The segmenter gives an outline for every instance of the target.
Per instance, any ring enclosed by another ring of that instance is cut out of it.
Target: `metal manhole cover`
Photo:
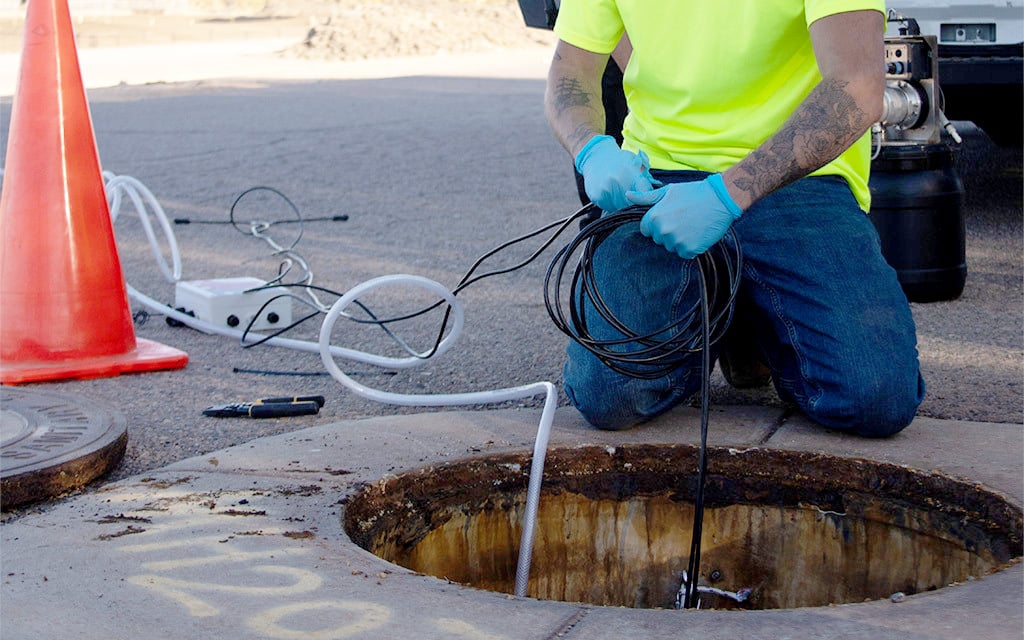
[[[127,442],[126,419],[119,412],[79,396],[4,386],[0,390],[0,507],[7,509],[26,503],[56,496],[84,485],[113,468],[123,456]]]

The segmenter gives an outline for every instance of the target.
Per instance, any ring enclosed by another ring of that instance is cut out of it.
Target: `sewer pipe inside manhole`
[[[1022,556],[1022,510],[981,485],[890,464],[811,453],[776,450],[710,448],[699,582],[702,608],[790,608],[854,602],[933,590],[1000,570]],[[673,608],[687,563],[696,486],[697,448],[687,445],[632,445],[615,447],[594,446],[548,450],[527,594],[540,599],[645,608]],[[353,495],[344,512],[344,529],[356,544],[386,560],[412,570],[481,589],[513,593],[531,456],[516,453],[466,460],[387,477]]]

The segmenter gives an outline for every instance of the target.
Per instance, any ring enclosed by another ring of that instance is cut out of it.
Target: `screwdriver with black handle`
[[[310,415],[315,415],[324,404],[325,400],[323,396],[298,396],[291,397],[267,398],[251,402],[234,403],[210,407],[202,411],[204,415],[214,417],[232,417],[271,418]]]

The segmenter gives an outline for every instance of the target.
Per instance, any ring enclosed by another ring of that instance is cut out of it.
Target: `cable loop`
[[[285,279],[295,270],[299,270],[293,283],[304,286],[304,291],[316,309],[325,314],[329,308],[316,294],[312,284],[314,275],[306,260],[294,249],[302,238],[305,228],[304,219],[298,207],[281,191],[269,186],[255,186],[247,189],[237,196],[229,210],[229,222],[238,232],[265,241],[272,250],[272,256],[282,256],[278,269],[278,275],[259,288],[268,288],[286,284]],[[243,199],[251,194],[264,192],[276,196],[285,203],[295,216],[293,220],[263,220],[251,219],[247,230],[236,218],[236,211]],[[285,246],[277,242],[269,232],[274,225],[289,222],[298,223],[298,231],[291,243]]]
[[[595,355],[608,367],[621,374],[636,378],[653,379],[669,374],[683,364],[685,359],[705,349],[701,331],[701,295],[690,296],[694,301],[677,319],[663,327],[649,332],[638,331],[622,322],[600,293],[598,276],[594,270],[594,259],[600,245],[623,225],[637,224],[650,207],[634,206],[600,218],[586,225],[574,239],[557,252],[550,264],[545,279],[544,299],[549,316],[560,331]],[[731,319],[734,299],[739,286],[742,258],[736,238],[731,228],[719,243],[694,259],[706,283],[709,314],[709,346],[721,339]],[[602,339],[594,336],[591,330],[596,315],[618,333],[619,337]],[[570,268],[572,272],[567,287],[565,283]]]

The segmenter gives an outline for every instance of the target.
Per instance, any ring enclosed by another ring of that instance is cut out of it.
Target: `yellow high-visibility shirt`
[[[821,79],[808,31],[811,23],[828,15],[856,10],[877,10],[884,13],[884,0],[562,0],[554,31],[562,41],[602,55],[611,52],[626,31],[634,49],[624,74],[623,84],[629,110],[623,129],[624,149],[646,152],[654,169],[687,169],[721,172],[735,164],[777,131]],[[868,132],[836,159],[811,174],[844,176],[863,210],[869,210],[870,133]]]

